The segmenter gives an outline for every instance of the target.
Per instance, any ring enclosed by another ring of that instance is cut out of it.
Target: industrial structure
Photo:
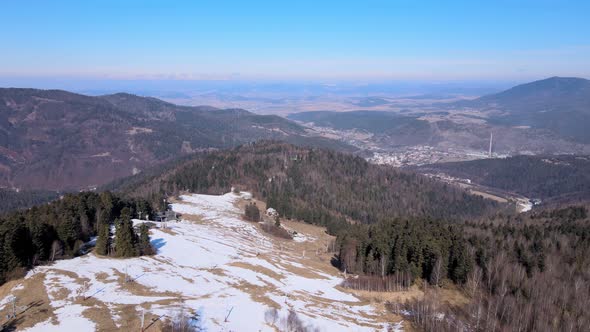
[[[493,132],[491,132],[490,135],[489,148],[489,150],[488,154],[489,158],[492,158],[493,139]]]

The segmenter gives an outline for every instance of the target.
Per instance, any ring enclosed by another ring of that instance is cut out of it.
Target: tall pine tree
[[[102,222],[98,224],[98,235],[96,245],[96,253],[100,255],[109,255],[109,249],[111,245],[111,241],[110,224]]]
[[[140,228],[139,243],[139,247],[141,255],[151,255],[155,253],[155,251],[150,242],[149,231],[149,226],[144,223],[145,224],[141,224]]]
[[[137,244],[138,240],[134,230],[132,222],[130,218],[130,212],[128,208],[124,208],[121,212],[121,216],[116,222],[115,247],[116,252],[116,256],[121,257],[133,257],[139,255],[139,249]]]

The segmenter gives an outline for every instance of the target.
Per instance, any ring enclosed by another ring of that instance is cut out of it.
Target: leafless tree
[[[434,265],[433,270],[431,276],[431,283],[438,286],[439,285],[442,278],[442,266],[443,262],[441,257],[437,257],[437,259]]]
[[[200,330],[193,324],[193,318],[184,310],[180,310],[175,316],[165,322],[162,327],[162,332],[196,332]]]
[[[265,320],[269,325],[274,326],[276,323],[278,319],[278,312],[276,308],[271,308],[265,311]]]
[[[63,253],[63,247],[60,241],[58,240],[54,240],[51,247],[51,261],[54,261],[56,257],[58,257],[62,255]]]

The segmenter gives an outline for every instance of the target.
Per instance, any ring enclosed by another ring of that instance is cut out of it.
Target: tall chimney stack
[[[489,158],[492,158],[492,154],[493,138],[493,132],[490,133],[489,151]]]

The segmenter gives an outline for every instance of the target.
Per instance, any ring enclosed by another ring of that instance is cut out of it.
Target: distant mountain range
[[[500,93],[488,95],[469,101],[463,101],[452,104],[453,107],[464,107],[493,110],[499,111],[491,116],[490,122],[494,124],[514,126],[528,126],[535,128],[550,130],[559,135],[581,143],[590,143],[590,131],[588,127],[590,123],[590,80],[579,78],[551,77],[550,78],[516,86]]]
[[[193,107],[179,106],[153,98],[143,97],[123,93],[94,97],[57,90],[48,90],[1,88],[0,93],[0,187],[58,190],[75,190],[102,185],[114,179],[130,175],[185,154],[206,149],[226,148],[261,139],[278,139],[297,144],[328,147],[344,150],[353,149],[346,144],[323,138],[309,136],[304,127],[281,117],[268,115],[257,115],[241,109],[218,109],[210,107]]]
[[[342,130],[359,129],[373,135],[372,140],[384,146],[434,145],[463,146],[472,149],[480,149],[487,141],[489,125],[512,132],[498,136],[496,147],[511,151],[513,144],[516,150],[544,151],[550,153],[584,150],[576,146],[567,151],[567,144],[590,144],[590,81],[585,79],[555,77],[517,86],[505,91],[476,99],[438,105],[441,112],[431,109],[426,114],[440,118],[435,121],[426,121],[420,113],[405,114],[371,111],[349,112],[309,112],[290,115],[288,119],[271,115],[257,115],[241,109],[219,109],[207,106],[180,106],[154,98],[121,93],[101,96],[89,96],[58,90],[43,90],[6,88],[0,89],[0,187],[28,189],[61,190],[77,190],[102,185],[115,179],[131,175],[187,154],[208,149],[221,149],[263,139],[280,140],[295,144],[332,148],[343,151],[354,151],[353,147],[341,141],[315,136],[304,126],[289,119]],[[476,109],[482,112],[477,124],[456,123],[446,117],[461,109]],[[364,98],[363,103],[378,104],[385,101],[379,98]],[[531,127],[531,131],[524,131],[513,127]],[[550,144],[559,141],[555,147]]]
[[[569,153],[584,154],[590,152],[590,81],[582,78],[566,78],[554,77],[517,86],[502,92],[488,95],[472,100],[464,100],[452,102],[435,102],[429,105],[398,110],[368,111],[349,111],[345,112],[327,111],[305,112],[290,114],[289,119],[342,131],[355,129],[371,135],[366,145],[373,145],[385,150],[397,147],[420,145],[440,146],[444,151],[450,147],[455,149],[482,151],[487,148],[490,132],[494,133],[494,146],[500,154],[534,153],[539,154],[558,154]],[[383,102],[383,98],[362,98],[357,105],[371,105]]]
[[[497,106],[509,109],[515,112],[539,112],[563,108],[590,113],[590,80],[579,78],[553,77],[519,85],[499,93],[483,96],[471,102],[477,104],[491,106]]]

